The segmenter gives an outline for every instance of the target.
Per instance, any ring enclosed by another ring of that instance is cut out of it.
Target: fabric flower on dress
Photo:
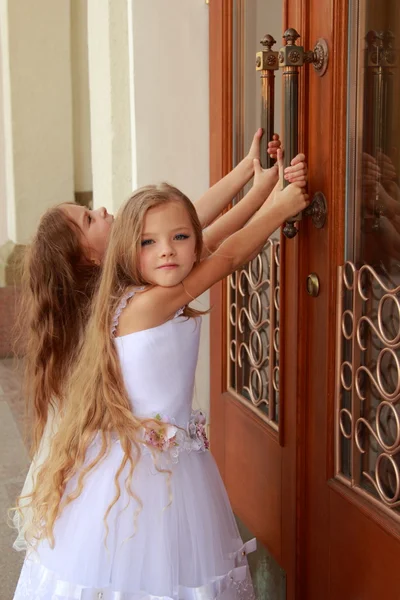
[[[191,439],[197,441],[199,445],[199,450],[209,450],[209,441],[207,437],[205,425],[206,425],[206,418],[204,414],[201,410],[197,410],[192,413],[192,415],[188,425],[188,432]]]
[[[176,446],[178,446],[176,436],[178,429],[175,425],[171,424],[167,416],[158,414],[153,419],[158,422],[156,426],[145,431],[144,436],[144,442],[150,446],[162,451],[167,451]]]

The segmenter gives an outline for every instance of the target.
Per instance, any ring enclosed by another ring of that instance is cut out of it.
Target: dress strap
[[[120,315],[127,305],[129,300],[134,296],[136,292],[141,291],[145,288],[143,287],[136,287],[130,289],[124,293],[115,311],[111,326],[111,337],[115,337],[118,326]]]

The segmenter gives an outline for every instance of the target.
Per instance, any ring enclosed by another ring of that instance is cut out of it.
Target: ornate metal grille
[[[228,346],[229,350],[228,363],[228,389],[273,427],[277,431],[279,420],[279,323],[280,319],[279,300],[279,240],[270,239],[262,251],[253,261],[231,276],[228,282]]]
[[[382,507],[396,518],[400,519],[400,320],[400,287],[383,270],[379,273],[367,264],[357,270],[353,263],[347,262],[339,271],[339,308],[338,317],[336,409],[336,474],[339,479]]]

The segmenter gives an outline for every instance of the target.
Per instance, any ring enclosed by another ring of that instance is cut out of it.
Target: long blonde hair
[[[71,221],[61,207],[57,206],[48,210],[41,219],[35,236],[27,247],[24,255],[19,312],[16,329],[16,346],[21,346],[24,354],[24,393],[32,426],[32,455],[37,451],[48,416],[49,407],[56,404],[58,409],[62,407],[65,385],[71,366],[74,362],[87,321],[93,294],[99,278],[100,267],[91,263],[86,256],[77,226]]]
[[[69,383],[67,401],[62,423],[54,439],[49,457],[38,474],[36,485],[32,493],[33,523],[34,536],[38,539],[48,538],[52,545],[54,541],[53,530],[54,524],[64,507],[77,498],[82,492],[85,478],[94,467],[108,455],[111,442],[111,434],[117,435],[123,452],[123,457],[115,477],[115,495],[104,517],[107,529],[107,516],[121,495],[120,476],[127,466],[128,474],[124,484],[130,496],[140,502],[131,488],[132,476],[141,452],[140,442],[143,438],[143,427],[151,426],[152,420],[140,420],[134,414],[124,385],[115,345],[111,333],[113,317],[123,294],[129,287],[149,284],[140,273],[138,256],[145,215],[148,209],[172,201],[182,202],[188,212],[193,227],[196,240],[196,256],[199,263],[202,251],[202,231],[195,209],[187,197],[175,188],[167,184],[143,187],[132,195],[120,210],[113,226],[104,262],[99,288],[95,300],[85,339]],[[90,464],[84,465],[87,449],[97,435],[101,437],[100,451]],[[74,475],[78,475],[75,489],[65,496],[66,485]],[[185,315],[199,314],[187,308]]]

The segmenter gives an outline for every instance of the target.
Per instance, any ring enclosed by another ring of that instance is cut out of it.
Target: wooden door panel
[[[399,568],[400,542],[388,529],[382,528],[367,515],[361,511],[359,503],[354,503],[334,490],[330,490],[329,499],[329,512],[331,519],[329,531],[330,549],[329,569],[330,573],[329,590],[329,600],[359,600],[381,598],[388,600],[397,600],[400,594],[399,585]]]
[[[272,437],[265,425],[244,406],[236,400],[228,398],[225,394],[225,444],[226,448],[225,471],[225,481],[232,505],[237,515],[263,544],[267,546],[277,560],[281,562],[281,449],[276,439]]]

